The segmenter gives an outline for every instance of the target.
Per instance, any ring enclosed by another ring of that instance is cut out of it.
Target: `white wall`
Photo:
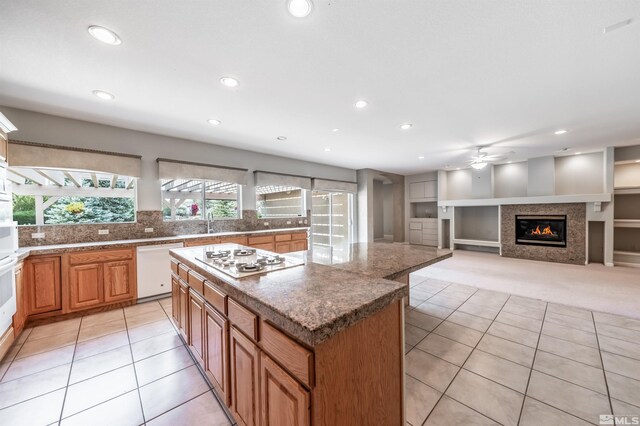
[[[373,214],[374,234],[374,238],[384,238],[384,207],[383,182],[378,180],[374,179],[373,184]]]
[[[462,199],[477,198],[472,195],[472,175],[470,169],[465,169],[461,170],[447,171],[447,195],[446,199],[451,200]]]
[[[527,196],[539,196],[554,195],[555,191],[555,163],[553,155],[544,157],[533,158],[528,160],[528,179]]]
[[[494,196],[497,198],[512,197],[522,197],[527,196],[527,191],[528,173],[527,162],[520,162],[516,163],[498,165],[494,166]]]
[[[485,168],[477,170],[472,168],[468,170],[470,170],[472,178],[471,190],[472,198],[478,198],[482,199],[487,198],[493,198],[493,189],[492,184],[493,168],[492,164],[485,167]]]
[[[394,234],[394,221],[393,190],[393,186],[390,182],[382,185],[383,207],[383,233],[385,236]]]
[[[555,195],[580,194],[592,194],[604,192],[604,181],[603,152],[595,152],[586,154],[557,157],[555,159]]]
[[[156,158],[160,157],[209,164],[245,168],[250,171],[261,170],[356,182],[356,170],[247,151],[184,139],[180,139],[44,114],[0,106],[0,110],[20,129],[10,135],[12,139],[34,142],[131,154],[142,155],[142,175],[138,182],[138,210],[161,210],[161,199]],[[250,178],[250,184],[243,188],[243,209],[255,210],[255,191]],[[306,207],[310,208],[310,194],[308,194]]]

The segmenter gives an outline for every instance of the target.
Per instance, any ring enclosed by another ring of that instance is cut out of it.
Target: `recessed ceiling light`
[[[640,160],[635,160],[635,163],[640,163]]]
[[[560,149],[556,152],[566,152],[570,150],[572,148],[568,147],[564,147]]]
[[[512,164],[513,162],[512,161],[508,161],[507,164]]]
[[[624,27],[631,24],[633,21],[632,19],[629,19],[622,21],[604,28],[603,30],[603,34],[606,34]]]
[[[578,155],[583,154],[581,152],[577,152],[573,155]]]
[[[325,152],[330,152],[331,150],[331,148],[329,147],[327,147],[325,148],[324,149]]]
[[[334,133],[339,131],[341,129],[337,128],[332,129],[332,133],[333,131]]]
[[[406,123],[404,124],[403,124],[399,127],[403,130],[407,130],[411,128],[412,126],[412,124],[410,123]]]
[[[280,141],[288,140],[287,139],[287,137],[283,136],[278,136],[276,139]]]
[[[99,26],[94,25],[89,27],[88,28],[88,33],[96,39],[104,43],[112,45],[120,45],[122,42],[116,33],[106,28]]]
[[[568,132],[566,129],[560,129],[554,132],[555,135],[560,135],[564,134]]]
[[[287,5],[288,10],[291,15],[297,18],[303,18],[307,16],[311,13],[312,9],[312,4],[311,0],[288,0]]]
[[[462,168],[458,167],[457,166],[456,170],[460,170]]]
[[[230,77],[225,76],[220,79],[221,84],[225,85],[224,86],[233,88],[238,86],[239,82],[237,79]]]
[[[101,90],[94,90],[92,93],[97,97],[104,100],[111,100],[115,99],[115,96],[112,94],[108,92]]]
[[[221,121],[216,119],[208,119],[207,121],[210,125],[217,126],[221,124]]]
[[[420,160],[422,160],[426,157],[422,156],[418,156],[419,161]]]
[[[368,102],[364,100],[360,100],[355,103],[355,107],[359,109],[362,109],[368,106]]]

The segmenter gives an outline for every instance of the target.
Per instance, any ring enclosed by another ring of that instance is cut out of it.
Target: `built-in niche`
[[[438,218],[437,204],[436,202],[410,202],[410,218]]]

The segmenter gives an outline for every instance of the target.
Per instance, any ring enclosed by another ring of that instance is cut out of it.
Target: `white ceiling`
[[[314,10],[308,18],[296,19],[287,14],[284,0],[116,0],[102,3],[90,0],[24,0],[2,2],[2,23],[0,27],[0,104],[118,126],[353,168],[368,167],[405,174],[464,164],[473,154],[472,146],[494,143],[489,153],[515,152],[507,157],[513,161],[551,153],[566,145],[582,151],[608,146],[640,143],[640,21],[605,35],[602,28],[630,18],[640,20],[639,0],[485,0],[314,0]],[[120,46],[105,45],[91,38],[85,29],[94,23],[114,30],[124,40]],[[220,76],[238,77],[241,86],[230,90],[219,83]],[[90,92],[99,88],[116,94],[115,101],[101,101]],[[371,102],[366,110],[356,110],[352,104],[360,98]],[[206,123],[208,117],[223,121],[217,128]],[[554,129],[569,128],[569,133],[556,137]],[[406,121],[415,125],[405,132],[398,126]],[[275,140],[280,134],[289,138],[284,142]]]

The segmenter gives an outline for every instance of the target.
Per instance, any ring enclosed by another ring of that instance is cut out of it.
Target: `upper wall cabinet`
[[[409,184],[409,198],[413,200],[420,199],[437,199],[437,181],[433,180],[434,181],[415,182]]]

